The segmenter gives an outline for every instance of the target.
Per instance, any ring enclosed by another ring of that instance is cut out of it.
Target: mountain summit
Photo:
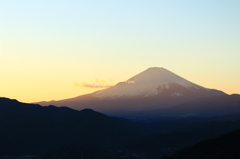
[[[107,89],[94,93],[94,96],[103,99],[101,98],[106,98],[113,97],[111,98],[126,97],[135,97],[139,96],[143,97],[154,96],[173,89],[174,87],[178,86],[178,88],[171,92],[170,96],[184,96],[183,91],[181,91],[179,87],[183,87],[181,89],[187,89],[192,90],[192,91],[197,89],[203,91],[209,91],[209,89],[202,87],[187,80],[161,67],[152,67],[138,74],[124,82],[121,82],[117,84],[117,85]]]
[[[131,118],[135,118],[136,116],[140,116],[143,118],[147,117],[159,116],[160,112],[162,115],[166,110],[178,105],[195,99],[199,99],[203,97],[211,97],[215,96],[226,95],[224,92],[213,89],[209,89],[198,85],[191,82],[171,72],[166,69],[157,67],[152,67],[142,72],[123,82],[121,82],[112,87],[89,94],[80,96],[74,98],[57,101],[43,102],[37,103],[42,105],[46,105],[67,106],[79,110],[86,108],[94,109],[95,110],[108,115],[122,117]]]

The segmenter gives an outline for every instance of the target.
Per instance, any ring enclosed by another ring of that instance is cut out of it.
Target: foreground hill
[[[220,137],[213,139],[203,141],[191,147],[185,149],[176,153],[172,156],[168,157],[164,157],[163,159],[239,159],[240,157],[240,129],[226,134]]]
[[[178,105],[185,102],[204,97],[210,97],[215,96],[226,95],[224,92],[213,89],[209,89],[198,85],[191,82],[167,70],[168,69],[153,67],[155,68],[150,68],[142,72],[123,82],[121,82],[116,85],[104,90],[99,91],[89,94],[69,99],[57,101],[44,102],[40,102],[37,104],[45,105],[68,106],[74,109],[80,110],[86,108],[90,108],[108,115],[129,118],[154,118],[158,116],[158,113],[164,110],[167,110],[173,106]]]

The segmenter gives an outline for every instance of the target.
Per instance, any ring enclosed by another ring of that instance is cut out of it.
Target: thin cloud
[[[101,85],[91,84],[83,83],[79,86],[89,88],[108,88],[112,86],[113,85]]]
[[[75,83],[74,85],[78,87],[93,88],[108,88],[114,85],[110,84],[112,83],[112,81],[110,78],[110,82],[108,82],[104,80],[102,80],[96,79],[94,83],[88,83],[82,82],[81,84]]]

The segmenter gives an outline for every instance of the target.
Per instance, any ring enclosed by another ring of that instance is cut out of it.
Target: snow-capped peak
[[[207,89],[191,82],[171,72],[164,68],[160,67],[152,67],[142,72],[127,80],[128,81],[121,82],[116,85],[104,90],[94,93],[94,96],[99,98],[116,97],[128,97],[145,96],[143,97],[149,96],[153,96],[158,94],[165,90],[171,89],[170,88],[172,84],[176,84],[184,87],[188,89]],[[180,96],[181,93],[179,93],[175,94],[171,96]],[[174,91],[178,92],[178,90]]]
[[[160,67],[152,67],[140,73],[126,81],[124,82],[127,83],[135,83],[144,85],[147,84],[155,84],[160,85],[172,83],[176,83],[185,86],[191,86],[196,85],[179,76],[171,72],[164,68]]]

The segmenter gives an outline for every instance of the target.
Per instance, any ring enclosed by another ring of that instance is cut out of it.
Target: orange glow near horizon
[[[5,80],[5,85],[1,84],[0,96],[19,100],[19,101],[29,103],[43,101],[60,100],[64,99],[71,98],[78,96],[95,92],[104,89],[109,87],[105,85],[103,86],[94,84],[90,85],[84,83],[84,85],[77,85],[76,87],[76,83],[72,83],[66,79],[62,81],[56,82],[52,80],[49,80],[49,82],[46,78],[45,80],[41,79],[37,82],[35,78],[35,82],[34,82],[30,80],[21,81],[13,80],[11,85],[7,84]],[[200,82],[200,79],[196,80],[191,79],[192,82],[198,81],[195,83],[203,86],[207,88],[214,89],[222,90],[224,92],[228,94],[232,94],[234,93],[239,94],[240,86],[234,83],[238,81],[231,80],[232,83],[231,83],[225,79],[226,80],[219,80],[218,82],[214,82],[214,80],[204,81]],[[124,81],[126,80],[121,80]],[[35,84],[38,83],[40,84]]]

